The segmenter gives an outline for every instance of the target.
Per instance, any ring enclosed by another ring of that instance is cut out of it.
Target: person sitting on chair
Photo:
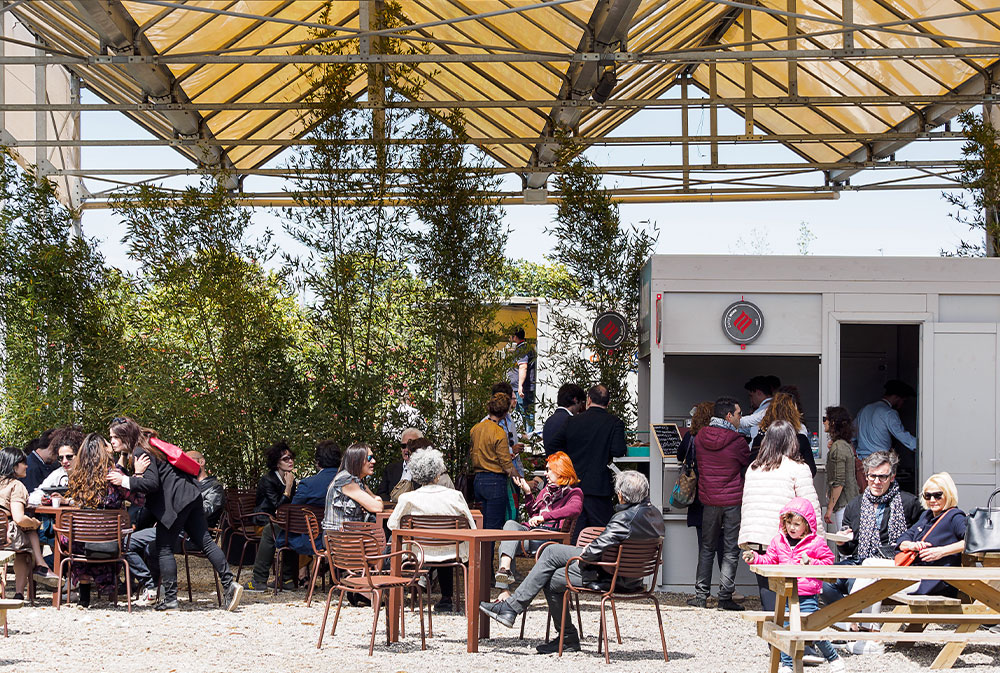
[[[546,482],[536,493],[525,500],[524,507],[529,517],[525,525],[511,519],[504,524],[504,530],[525,531],[538,528],[561,530],[564,520],[577,518],[583,510],[583,492],[577,485],[580,481],[575,472],[572,461],[565,452],[557,451],[547,458]],[[516,555],[532,554],[544,544],[543,540],[526,541],[524,548],[520,541],[512,540],[499,543],[499,566],[495,576],[496,587],[506,589],[514,581],[513,560]],[[509,595],[505,590],[499,599],[504,599]]]
[[[430,515],[461,516],[467,520],[470,528],[476,528],[475,522],[464,498],[460,492],[441,483],[441,478],[447,476],[443,455],[439,450],[429,447],[415,451],[408,462],[411,479],[418,489],[400,494],[397,504],[387,522],[389,530],[398,530],[405,515]],[[438,568],[438,578],[441,588],[442,599],[435,607],[436,612],[450,612],[454,610],[453,599],[454,573],[452,568]],[[439,546],[424,546],[424,561],[429,562],[442,562],[454,560],[454,545]],[[468,560],[468,543],[461,543],[459,553],[463,562]]]
[[[544,592],[551,618],[557,627],[562,627],[563,597],[567,584],[567,569],[570,581],[575,585],[594,586],[610,580],[600,569],[595,573],[587,567],[588,562],[600,561],[604,552],[614,548],[627,540],[662,538],[664,534],[663,513],[649,502],[649,483],[645,476],[636,471],[628,470],[616,475],[614,489],[619,503],[614,514],[601,534],[584,549],[570,545],[554,544],[545,547],[532,570],[509,598],[502,601],[480,603],[480,610],[491,618],[509,628],[513,626],[516,616],[524,612],[536,593]],[[564,650],[580,650],[579,632],[570,618],[565,624]],[[559,648],[558,634],[554,640],[536,647],[538,653],[547,654],[557,652]],[[641,580],[619,581],[617,589],[625,591],[640,588]],[[578,560],[567,567],[569,560],[578,556],[583,559],[583,568]]]

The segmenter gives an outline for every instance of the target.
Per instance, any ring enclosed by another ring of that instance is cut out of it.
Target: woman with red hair
[[[504,530],[515,530],[524,531],[540,528],[555,530],[561,530],[564,520],[579,516],[583,507],[583,492],[576,485],[579,481],[571,459],[565,452],[557,451],[547,458],[546,482],[538,492],[526,499],[524,508],[529,517],[525,523],[509,520],[504,525]],[[534,553],[544,541],[528,541],[526,550],[522,550],[520,541],[502,541],[499,546],[499,566],[495,576],[497,588],[506,589],[514,579],[512,567],[514,557],[520,552]]]

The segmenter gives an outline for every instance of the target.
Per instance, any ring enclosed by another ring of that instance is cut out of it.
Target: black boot
[[[563,651],[580,651],[581,647],[578,631],[573,625],[569,624],[565,633],[563,643]],[[540,654],[547,654],[558,653],[559,649],[559,636],[557,631],[555,637],[549,642],[536,646],[536,651]]]
[[[81,607],[89,607],[91,600],[91,585],[89,584],[80,584],[78,587],[78,602]]]

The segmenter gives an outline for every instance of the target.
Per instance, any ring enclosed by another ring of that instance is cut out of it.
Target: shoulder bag
[[[916,549],[897,552],[894,558],[894,566],[911,566],[917,558],[919,553]],[[934,529],[947,515],[953,509],[949,509],[941,515],[918,541],[924,541]]]
[[[1000,489],[996,489],[989,497],[986,508],[975,508],[968,515],[965,539],[965,553],[1000,552],[1000,507],[994,507],[994,500],[1000,493]]]
[[[172,444],[166,442],[156,437],[150,437],[149,441],[152,446],[163,452],[166,456],[169,463],[176,468],[192,476],[197,476],[200,471],[200,465],[188,456],[178,447]]]
[[[693,444],[681,464],[680,463],[677,479],[670,495],[669,503],[671,507],[681,509],[690,506],[694,501],[697,491],[697,472],[695,460],[695,449]]]

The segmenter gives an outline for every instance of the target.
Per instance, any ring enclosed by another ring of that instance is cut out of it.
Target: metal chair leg
[[[608,598],[610,602],[613,618],[616,629],[616,633],[618,644],[622,644],[623,642],[621,638],[617,615],[615,602],[613,596],[608,595]]]
[[[662,619],[659,602],[654,595],[650,594],[650,597],[654,604],[657,617],[664,657],[665,662],[669,661],[668,653],[665,638]]]
[[[378,589],[373,592],[373,601],[374,613],[373,624],[369,652],[369,656],[372,656],[373,652],[378,620],[381,604],[381,593]]]
[[[601,627],[603,639],[605,659],[607,664],[610,664],[608,634],[606,615],[606,601],[607,597],[603,597],[601,603]]]

